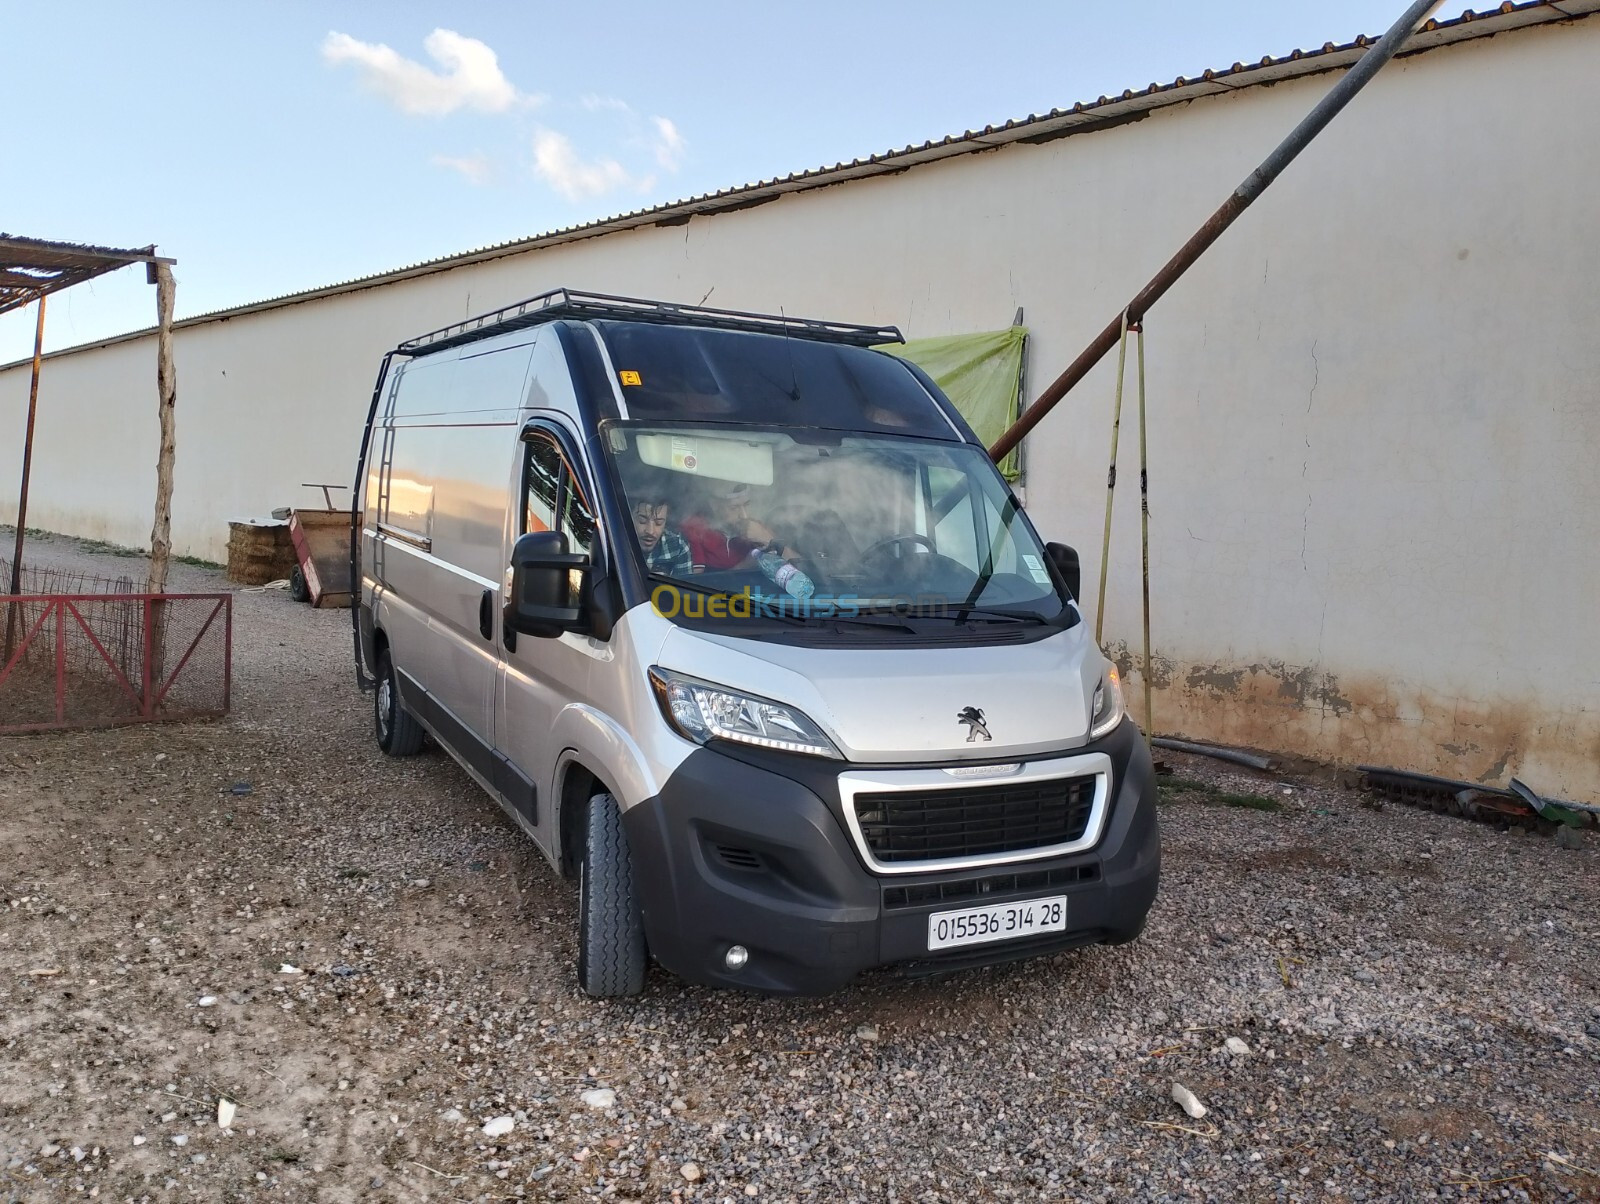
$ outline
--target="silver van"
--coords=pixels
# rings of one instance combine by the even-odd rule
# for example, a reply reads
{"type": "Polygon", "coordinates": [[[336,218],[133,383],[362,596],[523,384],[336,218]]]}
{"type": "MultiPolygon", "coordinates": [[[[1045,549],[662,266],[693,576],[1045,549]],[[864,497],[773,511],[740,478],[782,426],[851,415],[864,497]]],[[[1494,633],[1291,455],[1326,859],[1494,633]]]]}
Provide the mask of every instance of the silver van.
{"type": "Polygon", "coordinates": [[[430,736],[494,797],[562,874],[578,878],[578,981],[591,996],[638,993],[650,958],[688,981],[774,993],[824,994],[873,966],[932,973],[1136,938],[1158,889],[1160,850],[1153,765],[1107,661],[1079,614],[1077,554],[1040,540],[975,435],[924,372],[874,347],[901,341],[897,330],[696,308],[558,290],[403,343],[385,358],[373,395],[357,475],[359,527],[352,540],[358,680],[374,694],[377,742],[391,756],[415,755],[430,736]]]}

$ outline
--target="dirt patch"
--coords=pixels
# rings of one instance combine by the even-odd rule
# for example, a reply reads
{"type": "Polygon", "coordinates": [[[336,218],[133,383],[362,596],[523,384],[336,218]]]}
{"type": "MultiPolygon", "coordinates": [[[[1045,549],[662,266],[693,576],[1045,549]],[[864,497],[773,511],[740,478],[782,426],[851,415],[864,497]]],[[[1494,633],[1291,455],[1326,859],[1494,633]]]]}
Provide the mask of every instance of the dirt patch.
{"type": "MultiPolygon", "coordinates": [[[[0,739],[0,1199],[430,1201],[579,1199],[948,1200],[1421,1198],[1469,1175],[1550,1199],[1594,1198],[1593,1181],[1539,1160],[1551,1148],[1579,1166],[1600,1167],[1600,1037],[1600,988],[1597,854],[1398,806],[1376,813],[1330,785],[1278,779],[1171,755],[1181,774],[1223,792],[1275,798],[1277,812],[1213,805],[1194,791],[1163,806],[1164,885],[1139,942],[930,981],[876,974],[826,1000],[774,1000],[689,987],[654,969],[639,1000],[595,1003],[575,991],[573,892],[446,756],[388,761],[371,741],[369,702],[352,685],[348,612],[310,611],[278,592],[237,594],[236,709],[230,721],[0,739]],[[1196,1126],[1170,1102],[1173,1081],[1197,1091],[1212,1111],[1196,1126]],[[586,1106],[583,1091],[614,1089],[611,1108],[586,1106]],[[231,1128],[217,1126],[218,1099],[238,1105],[231,1128]],[[490,1138],[483,1122],[505,1116],[513,1131],[490,1138]],[[1248,1042],[1247,1057],[1223,1049],[1228,1035],[1248,1042]]],[[[218,577],[187,569],[177,588],[216,588],[218,577]]]]}
{"type": "Polygon", "coordinates": [[[1352,866],[1350,861],[1318,846],[1301,845],[1285,848],[1267,850],[1254,855],[1250,860],[1250,864],[1260,871],[1272,873],[1300,870],[1315,870],[1342,873],[1350,872],[1352,866]]]}

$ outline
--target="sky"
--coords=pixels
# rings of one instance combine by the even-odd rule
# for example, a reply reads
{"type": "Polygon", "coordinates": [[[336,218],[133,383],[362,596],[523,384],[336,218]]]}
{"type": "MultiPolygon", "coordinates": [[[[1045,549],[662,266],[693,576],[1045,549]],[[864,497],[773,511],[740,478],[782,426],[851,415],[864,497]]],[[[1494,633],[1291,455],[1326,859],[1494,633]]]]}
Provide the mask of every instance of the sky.
{"type": "MultiPolygon", "coordinates": [[[[164,0],[160,3],[0,0],[0,27],[6,28],[8,103],[0,109],[0,140],[9,170],[0,197],[0,231],[36,238],[158,249],[174,258],[179,319],[931,139],[1219,67],[1385,31],[1405,0],[1020,0],[992,7],[947,2],[692,0],[591,4],[512,2],[164,0]]],[[[54,295],[47,304],[46,351],[153,325],[154,291],[135,267],[54,295]]],[[[33,307],[0,317],[0,364],[32,354],[33,307]]]]}

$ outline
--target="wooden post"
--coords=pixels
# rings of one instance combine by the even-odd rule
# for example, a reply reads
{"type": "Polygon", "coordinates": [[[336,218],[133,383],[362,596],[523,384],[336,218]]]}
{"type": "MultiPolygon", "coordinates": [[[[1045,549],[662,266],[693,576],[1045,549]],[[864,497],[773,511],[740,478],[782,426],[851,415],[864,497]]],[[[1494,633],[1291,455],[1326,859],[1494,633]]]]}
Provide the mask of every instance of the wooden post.
{"type": "MultiPolygon", "coordinates": [[[[175,286],[170,263],[157,261],[150,265],[157,291],[158,324],[157,335],[157,375],[160,436],[154,521],[152,526],[147,593],[165,594],[171,552],[170,525],[175,445],[176,374],[172,348],[171,333],[175,286]]],[[[146,688],[145,705],[149,714],[154,717],[154,693],[159,693],[164,675],[165,607],[158,598],[147,601],[146,688]]]]}
{"type": "Polygon", "coordinates": [[[175,287],[170,264],[158,261],[152,265],[157,289],[158,326],[157,333],[157,373],[160,438],[154,523],[152,528],[147,593],[165,593],[171,550],[170,537],[170,518],[175,446],[176,375],[172,347],[172,319],[175,287]]]}
{"type": "MultiPolygon", "coordinates": [[[[20,593],[20,586],[31,468],[31,456],[34,438],[38,388],[42,365],[42,340],[45,316],[45,295],[38,297],[36,333],[23,454],[20,490],[16,526],[14,554],[8,590],[13,595],[20,593]]],[[[8,663],[14,647],[16,626],[19,618],[18,603],[14,602],[7,606],[7,617],[4,661],[8,663]]]]}

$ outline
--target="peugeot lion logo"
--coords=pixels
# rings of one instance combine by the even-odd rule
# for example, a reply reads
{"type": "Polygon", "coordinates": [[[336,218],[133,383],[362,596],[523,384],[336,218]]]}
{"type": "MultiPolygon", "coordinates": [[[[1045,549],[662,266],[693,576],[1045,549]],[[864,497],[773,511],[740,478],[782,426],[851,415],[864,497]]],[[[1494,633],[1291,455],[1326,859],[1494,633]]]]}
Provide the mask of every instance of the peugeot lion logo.
{"type": "Polygon", "coordinates": [[[967,706],[957,716],[958,722],[968,725],[969,731],[966,742],[986,741],[992,741],[992,736],[986,725],[983,711],[977,707],[967,706]]]}

